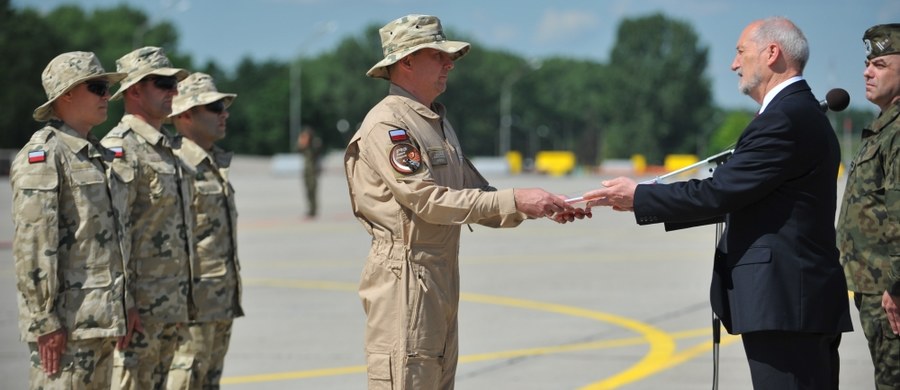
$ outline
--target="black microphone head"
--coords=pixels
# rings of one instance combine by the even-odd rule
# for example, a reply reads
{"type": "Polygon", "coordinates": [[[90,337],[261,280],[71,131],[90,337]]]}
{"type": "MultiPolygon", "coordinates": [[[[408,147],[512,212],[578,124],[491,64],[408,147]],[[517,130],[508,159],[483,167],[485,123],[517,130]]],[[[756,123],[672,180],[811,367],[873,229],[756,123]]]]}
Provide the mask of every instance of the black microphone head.
{"type": "Polygon", "coordinates": [[[835,112],[845,110],[848,106],[850,101],[850,97],[847,91],[843,89],[839,88],[835,88],[830,90],[826,95],[825,101],[828,109],[835,112]]]}

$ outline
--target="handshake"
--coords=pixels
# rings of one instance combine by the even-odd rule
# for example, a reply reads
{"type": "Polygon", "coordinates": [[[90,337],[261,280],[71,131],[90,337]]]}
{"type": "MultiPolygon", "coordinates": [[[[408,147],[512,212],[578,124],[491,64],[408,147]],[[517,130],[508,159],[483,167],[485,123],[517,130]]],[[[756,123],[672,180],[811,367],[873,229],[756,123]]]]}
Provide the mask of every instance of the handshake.
{"type": "Polygon", "coordinates": [[[618,211],[633,211],[634,192],[638,183],[631,179],[624,177],[621,177],[601,182],[602,188],[591,190],[578,197],[568,198],[551,194],[539,189],[516,189],[515,194],[517,209],[532,218],[547,217],[562,224],[587,217],[592,218],[591,208],[598,206],[608,206],[618,211]],[[584,203],[583,207],[574,207],[574,205],[584,203]]]}

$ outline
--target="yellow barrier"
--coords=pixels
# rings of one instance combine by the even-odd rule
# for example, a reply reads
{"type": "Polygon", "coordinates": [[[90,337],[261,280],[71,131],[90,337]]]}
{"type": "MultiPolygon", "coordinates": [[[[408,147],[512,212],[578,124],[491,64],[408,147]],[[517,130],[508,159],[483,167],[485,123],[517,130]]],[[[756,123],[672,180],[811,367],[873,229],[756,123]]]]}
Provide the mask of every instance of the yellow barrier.
{"type": "Polygon", "coordinates": [[[642,154],[634,154],[631,158],[632,163],[634,172],[636,175],[640,175],[644,174],[647,168],[646,159],[642,154]]]}
{"type": "Polygon", "coordinates": [[[518,174],[522,172],[523,161],[521,153],[517,151],[508,151],[506,155],[506,159],[508,164],[510,174],[518,174]]]}
{"type": "Polygon", "coordinates": [[[664,164],[665,170],[669,172],[677,170],[686,167],[699,161],[697,156],[692,154],[670,154],[665,157],[664,164]]]}
{"type": "Polygon", "coordinates": [[[541,151],[537,153],[535,160],[535,169],[537,172],[549,174],[553,176],[560,176],[565,175],[573,171],[576,165],[576,158],[574,153],[569,151],[541,151]]]}

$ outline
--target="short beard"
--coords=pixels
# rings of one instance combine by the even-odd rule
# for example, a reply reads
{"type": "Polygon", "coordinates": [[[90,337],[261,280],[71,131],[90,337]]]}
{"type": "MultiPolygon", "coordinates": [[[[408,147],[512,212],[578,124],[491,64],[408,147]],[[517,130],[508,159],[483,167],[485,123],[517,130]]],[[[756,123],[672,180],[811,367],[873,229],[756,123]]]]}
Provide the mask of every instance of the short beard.
{"type": "Polygon", "coordinates": [[[761,77],[758,73],[754,74],[746,83],[739,81],[738,87],[739,91],[744,94],[750,96],[750,92],[755,89],[762,83],[761,77]]]}

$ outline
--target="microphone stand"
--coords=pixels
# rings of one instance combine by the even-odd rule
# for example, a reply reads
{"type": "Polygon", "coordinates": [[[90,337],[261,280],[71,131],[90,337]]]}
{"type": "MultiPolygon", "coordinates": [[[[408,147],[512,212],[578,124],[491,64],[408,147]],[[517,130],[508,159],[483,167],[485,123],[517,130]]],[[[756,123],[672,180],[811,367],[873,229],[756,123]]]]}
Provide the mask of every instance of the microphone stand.
{"type": "MultiPolygon", "coordinates": [[[[717,167],[723,164],[730,158],[735,149],[729,149],[698,162],[647,181],[640,184],[649,184],[658,183],[665,179],[710,163],[715,163],[717,167]]],[[[712,390],[718,390],[719,366],[719,350],[721,339],[721,321],[713,311],[712,318],[713,356],[713,369],[712,390]]],[[[717,249],[724,230],[724,223],[721,222],[716,224],[715,241],[715,245],[714,249],[717,249]]]]}

